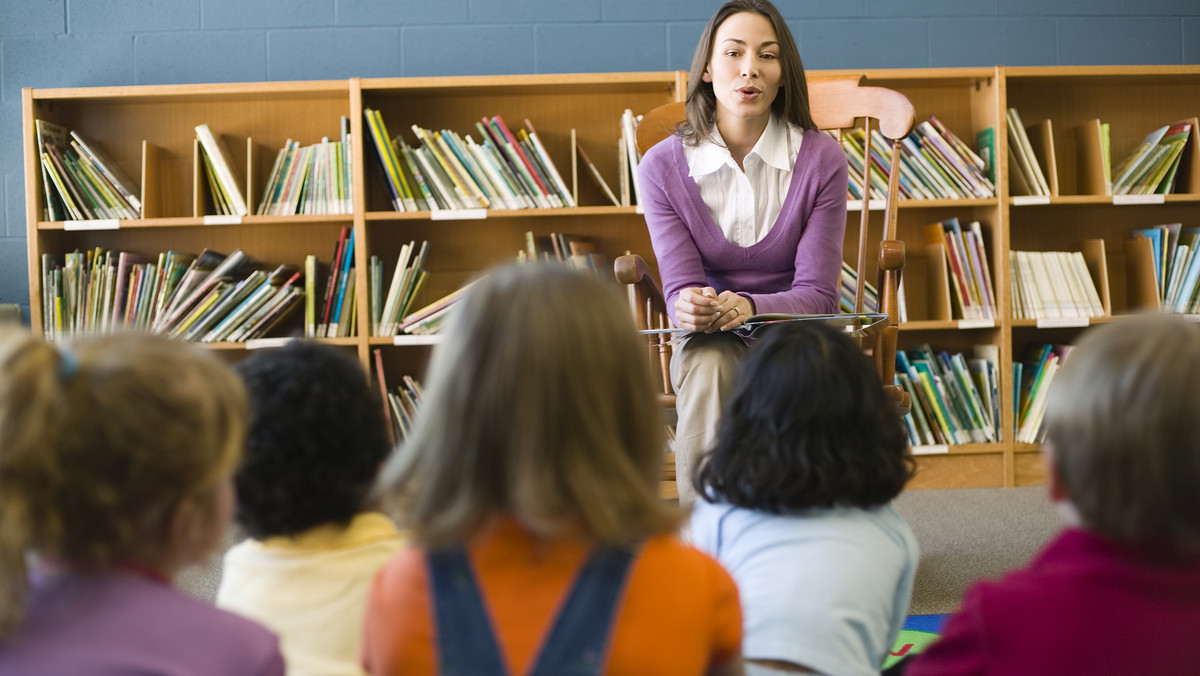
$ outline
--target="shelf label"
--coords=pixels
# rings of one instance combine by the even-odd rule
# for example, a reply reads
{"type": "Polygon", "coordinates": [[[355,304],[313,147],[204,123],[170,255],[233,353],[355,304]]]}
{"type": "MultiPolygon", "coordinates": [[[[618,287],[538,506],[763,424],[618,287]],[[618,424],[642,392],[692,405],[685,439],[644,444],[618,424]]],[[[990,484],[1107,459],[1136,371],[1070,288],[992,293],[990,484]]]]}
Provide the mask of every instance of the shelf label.
{"type": "Polygon", "coordinates": [[[1046,205],[1050,204],[1050,196],[1012,196],[1011,201],[1012,205],[1016,206],[1037,205],[1046,205]]]}
{"type": "Polygon", "coordinates": [[[203,218],[203,225],[238,225],[242,223],[242,217],[239,215],[205,215],[203,218]]]}
{"type": "Polygon", "coordinates": [[[442,209],[431,212],[431,220],[478,220],[487,218],[487,209],[442,209]]]}
{"type": "Polygon", "coordinates": [[[949,454],[949,445],[942,445],[919,445],[911,447],[913,456],[924,455],[928,455],[949,454]]]}
{"type": "Polygon", "coordinates": [[[1112,204],[1117,205],[1134,205],[1165,204],[1165,195],[1161,194],[1151,194],[1149,195],[1116,195],[1112,196],[1112,204]]]}
{"type": "MultiPolygon", "coordinates": [[[[885,201],[880,199],[873,199],[868,201],[867,206],[870,211],[874,211],[883,210],[885,207],[885,201]]],[[[847,200],[847,211],[862,211],[863,207],[863,204],[862,200],[847,200]]]]}
{"type": "Polygon", "coordinates": [[[64,222],[64,230],[71,231],[94,230],[114,230],[119,229],[120,224],[118,219],[93,219],[89,220],[69,220],[64,222]]]}
{"type": "Polygon", "coordinates": [[[1085,327],[1089,326],[1090,322],[1088,317],[1062,317],[1058,318],[1038,318],[1036,324],[1037,328],[1052,328],[1075,327],[1085,327]]]}
{"type": "Polygon", "coordinates": [[[280,337],[278,338],[266,338],[254,339],[245,341],[245,349],[250,350],[280,347],[296,339],[291,337],[280,337]]]}
{"type": "Polygon", "coordinates": [[[958,329],[971,329],[994,328],[996,324],[994,319],[964,319],[958,321],[958,329]]]}
{"type": "Polygon", "coordinates": [[[393,337],[393,345],[398,346],[431,345],[435,345],[441,342],[442,338],[440,335],[417,335],[401,334],[393,337]]]}

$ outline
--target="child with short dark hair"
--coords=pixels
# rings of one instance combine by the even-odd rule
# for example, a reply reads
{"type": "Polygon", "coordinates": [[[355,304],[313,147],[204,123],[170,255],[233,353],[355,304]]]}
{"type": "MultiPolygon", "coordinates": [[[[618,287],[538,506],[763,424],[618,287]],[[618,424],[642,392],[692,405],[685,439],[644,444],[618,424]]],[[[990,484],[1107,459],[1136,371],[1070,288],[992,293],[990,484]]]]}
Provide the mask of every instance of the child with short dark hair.
{"type": "Polygon", "coordinates": [[[721,418],[714,447],[703,457],[693,482],[698,496],[691,518],[692,542],[724,564],[738,584],[744,618],[743,652],[748,674],[803,671],[845,675],[876,675],[905,622],[918,558],[918,547],[910,528],[890,505],[914,471],[902,419],[881,386],[872,362],[850,338],[825,323],[809,321],[772,325],[750,349],[737,374],[734,391],[721,418]]]}
{"type": "Polygon", "coordinates": [[[250,395],[252,416],[243,463],[235,478],[239,499],[236,520],[251,538],[234,546],[226,554],[217,604],[265,624],[279,635],[290,676],[363,673],[359,663],[362,624],[370,582],[381,565],[399,549],[402,541],[390,519],[369,509],[367,498],[381,464],[391,450],[381,404],[357,359],[337,347],[308,341],[293,341],[281,347],[257,351],[236,366],[250,395]]]}
{"type": "Polygon", "coordinates": [[[1179,676],[1196,673],[1196,639],[1200,632],[1200,441],[1195,391],[1200,379],[1200,326],[1177,316],[1143,315],[1088,329],[1052,383],[1045,417],[1047,428],[1046,454],[1050,497],[1067,517],[1068,526],[1026,566],[998,580],[978,583],[966,592],[961,609],[947,621],[941,638],[905,665],[908,676],[972,674],[1082,674],[1179,676]]]}
{"type": "Polygon", "coordinates": [[[164,674],[283,675],[284,666],[275,637],[253,622],[215,608],[174,588],[169,581],[181,568],[204,559],[221,544],[233,510],[232,474],[240,457],[246,424],[246,394],[234,373],[213,354],[183,342],[141,333],[79,339],[60,348],[25,334],[13,333],[0,338],[0,673],[8,675],[164,674]]]}

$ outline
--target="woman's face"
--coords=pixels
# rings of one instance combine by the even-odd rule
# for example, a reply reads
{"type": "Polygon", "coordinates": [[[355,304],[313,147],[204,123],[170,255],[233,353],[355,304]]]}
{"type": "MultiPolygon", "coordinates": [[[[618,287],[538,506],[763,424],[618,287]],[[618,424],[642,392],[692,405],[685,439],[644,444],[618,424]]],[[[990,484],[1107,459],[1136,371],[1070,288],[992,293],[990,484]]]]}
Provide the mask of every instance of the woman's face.
{"type": "Polygon", "coordinates": [[[769,20],[762,14],[743,12],[729,16],[715,32],[712,56],[703,76],[704,81],[712,84],[717,102],[717,124],[738,120],[765,125],[782,80],[782,68],[778,38],[769,20]]]}

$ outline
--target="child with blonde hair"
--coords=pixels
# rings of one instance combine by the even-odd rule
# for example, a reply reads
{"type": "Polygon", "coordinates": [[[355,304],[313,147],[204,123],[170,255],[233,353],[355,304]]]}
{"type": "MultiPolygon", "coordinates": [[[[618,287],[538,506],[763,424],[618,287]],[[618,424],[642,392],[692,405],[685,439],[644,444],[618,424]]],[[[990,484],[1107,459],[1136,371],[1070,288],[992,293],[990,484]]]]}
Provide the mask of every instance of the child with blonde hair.
{"type": "Polygon", "coordinates": [[[445,341],[436,348],[421,410],[409,439],[383,470],[381,491],[417,543],[382,568],[371,593],[364,636],[364,663],[371,674],[655,674],[661,676],[740,673],[741,620],[734,582],[716,561],[682,543],[674,534],[681,514],[656,496],[664,439],[663,415],[655,397],[643,342],[616,287],[565,266],[537,264],[499,268],[477,283],[455,308],[445,341]]]}
{"type": "Polygon", "coordinates": [[[82,339],[59,348],[21,332],[0,337],[0,672],[7,675],[168,674],[184,673],[259,676],[283,675],[284,667],[275,637],[260,626],[184,594],[170,583],[177,571],[210,555],[221,543],[233,510],[232,474],[239,459],[246,425],[246,395],[235,374],[217,358],[187,344],[150,335],[128,334],[82,339]]]}

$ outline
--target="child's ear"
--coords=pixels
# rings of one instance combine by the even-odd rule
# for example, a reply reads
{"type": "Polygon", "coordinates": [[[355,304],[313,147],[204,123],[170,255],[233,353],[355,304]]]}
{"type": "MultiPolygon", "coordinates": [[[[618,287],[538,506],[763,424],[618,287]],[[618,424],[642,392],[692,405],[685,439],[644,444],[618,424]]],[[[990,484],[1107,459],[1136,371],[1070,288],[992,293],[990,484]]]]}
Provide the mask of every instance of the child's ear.
{"type": "Polygon", "coordinates": [[[1045,467],[1049,497],[1053,503],[1070,502],[1070,497],[1055,465],[1053,444],[1048,438],[1042,444],[1042,457],[1045,467]]]}

